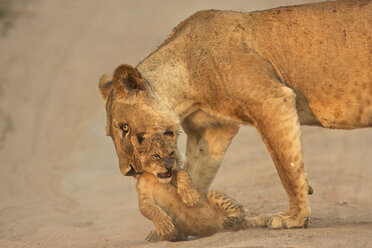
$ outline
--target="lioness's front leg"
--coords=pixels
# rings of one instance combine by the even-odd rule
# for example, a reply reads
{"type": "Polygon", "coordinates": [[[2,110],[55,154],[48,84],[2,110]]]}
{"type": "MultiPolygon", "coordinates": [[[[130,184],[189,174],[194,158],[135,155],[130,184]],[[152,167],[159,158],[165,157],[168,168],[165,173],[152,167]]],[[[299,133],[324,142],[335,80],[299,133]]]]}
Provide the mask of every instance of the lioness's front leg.
{"type": "Polygon", "coordinates": [[[219,168],[226,150],[230,144],[232,139],[236,134],[238,130],[238,126],[229,125],[201,126],[197,124],[199,118],[204,118],[204,114],[201,111],[186,118],[182,124],[182,126],[187,136],[186,160],[184,168],[189,174],[195,186],[203,191],[207,191],[215,176],[219,168]]]}

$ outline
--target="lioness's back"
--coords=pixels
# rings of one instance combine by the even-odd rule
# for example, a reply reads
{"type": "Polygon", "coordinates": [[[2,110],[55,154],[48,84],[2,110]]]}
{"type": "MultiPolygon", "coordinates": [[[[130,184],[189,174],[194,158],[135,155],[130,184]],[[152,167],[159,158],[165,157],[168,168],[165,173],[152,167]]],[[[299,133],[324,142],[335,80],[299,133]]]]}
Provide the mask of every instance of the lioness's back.
{"type": "MultiPolygon", "coordinates": [[[[211,10],[198,12],[177,26],[164,44],[173,43],[185,61],[200,92],[208,92],[215,87],[225,87],[226,83],[221,77],[239,63],[239,57],[244,58],[244,50],[252,50],[272,65],[281,82],[295,90],[297,96],[305,96],[296,101],[304,101],[304,105],[309,106],[318,123],[326,127],[339,128],[352,128],[368,126],[372,125],[372,1],[335,1],[286,7],[249,13],[211,10]],[[215,77],[216,69],[222,76],[215,77]]],[[[229,82],[230,88],[241,88],[243,82],[229,82]]],[[[213,90],[212,95],[217,94],[213,90]]]]}

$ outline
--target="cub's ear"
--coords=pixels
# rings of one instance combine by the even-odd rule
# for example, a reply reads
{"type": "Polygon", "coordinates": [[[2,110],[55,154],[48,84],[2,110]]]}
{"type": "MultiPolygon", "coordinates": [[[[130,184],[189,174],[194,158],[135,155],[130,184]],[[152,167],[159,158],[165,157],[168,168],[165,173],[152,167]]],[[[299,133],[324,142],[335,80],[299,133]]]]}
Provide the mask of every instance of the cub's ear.
{"type": "Polygon", "coordinates": [[[113,88],[112,75],[111,73],[106,73],[102,75],[99,81],[99,87],[100,93],[102,97],[105,101],[107,101],[109,94],[113,88]]]}
{"type": "Polygon", "coordinates": [[[126,90],[126,91],[137,90],[145,91],[146,89],[144,82],[144,81],[137,70],[131,66],[129,65],[124,64],[119,66],[115,69],[113,76],[113,80],[114,86],[117,90],[121,91],[126,90]]]}

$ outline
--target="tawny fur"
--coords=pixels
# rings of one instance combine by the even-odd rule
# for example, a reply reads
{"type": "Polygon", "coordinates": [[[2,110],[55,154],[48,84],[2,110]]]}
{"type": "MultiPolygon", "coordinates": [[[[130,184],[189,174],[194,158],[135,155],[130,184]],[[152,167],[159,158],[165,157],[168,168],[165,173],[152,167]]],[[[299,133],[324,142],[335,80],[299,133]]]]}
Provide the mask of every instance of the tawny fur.
{"type": "Polygon", "coordinates": [[[185,168],[199,189],[207,190],[215,175],[226,151],[240,124],[252,125],[257,129],[271,155],[289,199],[289,207],[285,213],[271,216],[269,226],[273,228],[287,228],[306,227],[309,221],[310,213],[307,196],[308,188],[302,153],[300,129],[301,124],[343,129],[370,127],[372,122],[372,2],[368,0],[355,1],[351,0],[308,4],[249,13],[209,10],[196,13],[176,27],[163,44],[134,68],[127,65],[119,66],[113,74],[113,80],[106,74],[100,82],[101,93],[106,100],[108,120],[108,133],[113,138],[120,161],[120,167],[124,175],[140,169],[126,155],[134,149],[128,137],[142,133],[163,132],[176,129],[180,123],[187,136],[187,146],[185,168]],[[129,135],[123,138],[120,125],[126,123],[130,128],[129,135]]]}
{"type": "Polygon", "coordinates": [[[176,139],[160,134],[156,134],[149,137],[141,137],[139,142],[133,138],[134,147],[134,154],[144,171],[141,175],[137,176],[137,189],[139,201],[139,209],[144,216],[153,221],[156,229],[155,232],[151,232],[147,238],[150,241],[168,240],[171,241],[186,240],[189,235],[201,237],[210,235],[223,230],[236,230],[250,226],[266,226],[267,219],[259,218],[247,219],[243,207],[235,201],[222,193],[216,191],[200,192],[194,187],[188,174],[179,167],[178,153],[176,139]],[[164,178],[158,176],[168,173],[170,177],[164,178]]]}

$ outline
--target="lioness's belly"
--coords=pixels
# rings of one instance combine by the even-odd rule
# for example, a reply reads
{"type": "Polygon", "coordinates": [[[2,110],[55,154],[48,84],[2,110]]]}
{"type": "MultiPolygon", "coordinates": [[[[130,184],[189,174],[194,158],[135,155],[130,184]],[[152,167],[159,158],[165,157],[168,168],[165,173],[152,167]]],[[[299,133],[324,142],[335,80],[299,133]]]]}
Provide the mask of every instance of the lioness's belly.
{"type": "MultiPolygon", "coordinates": [[[[300,123],[303,125],[316,125],[330,128],[347,129],[358,128],[372,126],[372,101],[368,95],[362,96],[362,94],[355,96],[351,94],[342,96],[334,92],[328,92],[327,98],[321,94],[318,96],[314,95],[310,97],[310,102],[304,95],[297,91],[296,94],[296,105],[300,123]],[[332,93],[336,94],[336,98],[332,97],[332,93]]],[[[326,89],[323,93],[327,93],[326,89]]]]}

